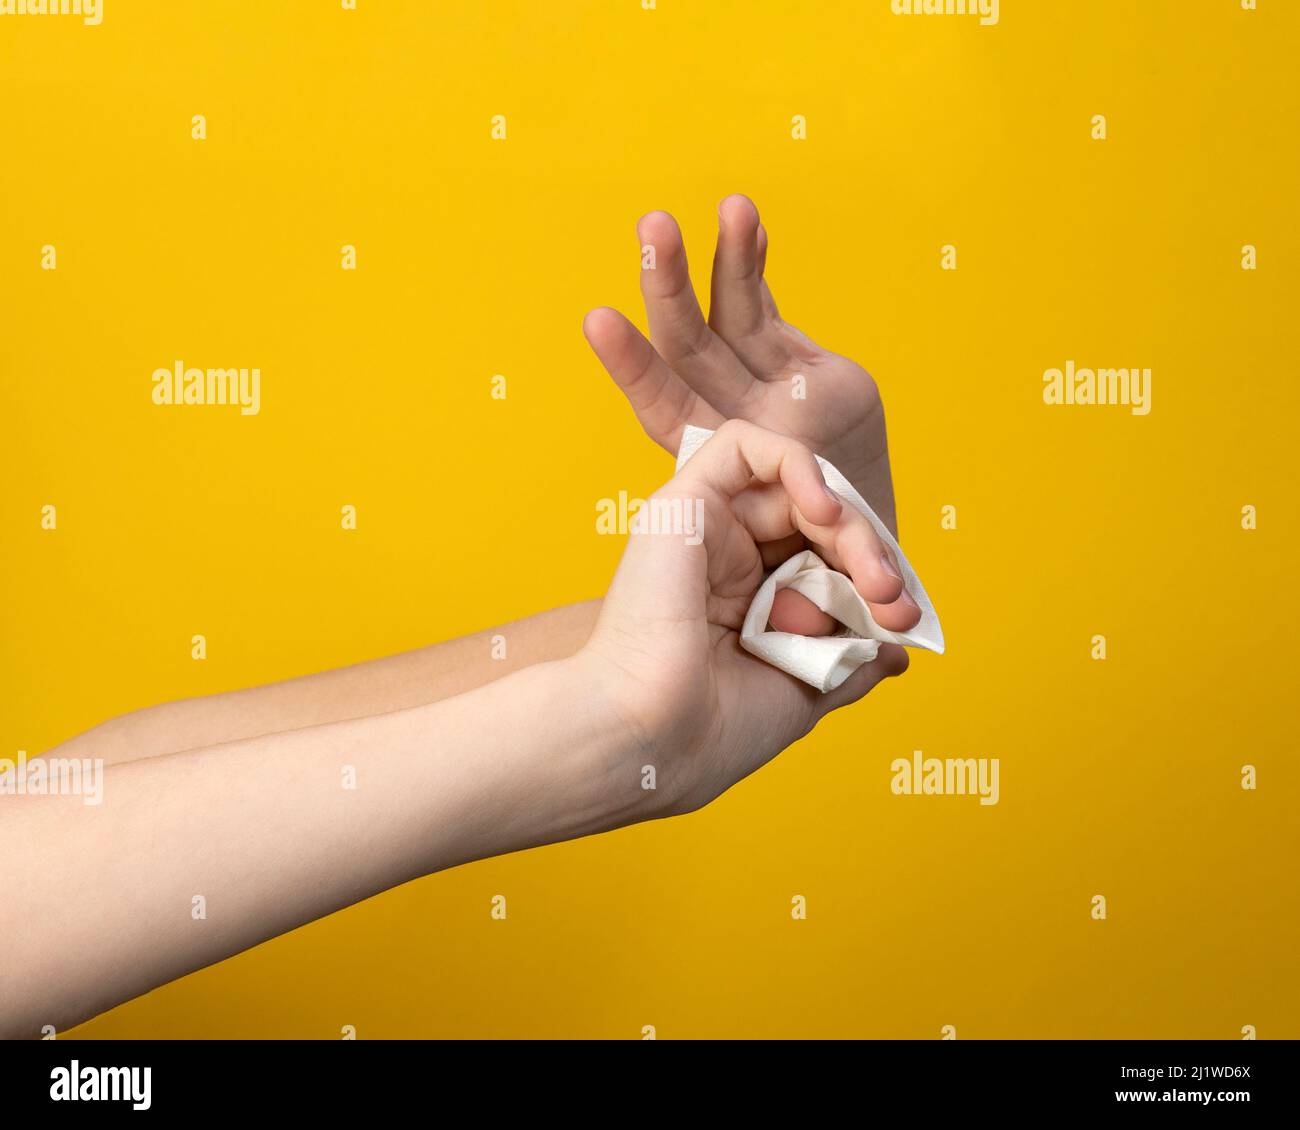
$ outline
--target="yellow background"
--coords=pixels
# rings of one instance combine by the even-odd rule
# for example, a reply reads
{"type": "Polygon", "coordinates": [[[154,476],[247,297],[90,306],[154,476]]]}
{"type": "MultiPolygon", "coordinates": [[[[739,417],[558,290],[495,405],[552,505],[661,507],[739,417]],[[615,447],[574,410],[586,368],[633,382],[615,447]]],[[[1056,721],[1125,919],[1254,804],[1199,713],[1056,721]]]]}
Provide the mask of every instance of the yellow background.
{"type": "Polygon", "coordinates": [[[721,196],[751,193],[772,235],[769,276],[786,318],[874,372],[888,409],[903,542],[936,602],[950,643],[699,814],[465,867],[408,885],[152,993],[76,1030],[92,1037],[177,1036],[460,1036],[771,1036],[972,1037],[1179,1037],[1300,1036],[1295,719],[1297,153],[1299,4],[1229,0],[1003,0],[1000,21],[891,16],[888,0],[798,4],[746,0],[440,3],[318,0],[107,0],[101,28],[72,19],[0,18],[0,583],[0,754],[43,750],[107,717],[163,700],[250,685],[408,649],[604,591],[622,543],[594,532],[596,499],[649,492],[671,472],[579,335],[586,309],[612,303],[640,320],[635,217],[654,207],[675,212],[704,286],[721,196]],[[154,407],[150,373],[175,362],[262,368],[262,414],[154,407]],[[1002,803],[891,795],[889,762],[919,749],[931,757],[1000,757],[1002,803]],[[1153,411],[1044,406],[1041,375],[1065,364],[1152,367],[1153,411]],[[340,271],[342,244],[358,246],[359,270],[340,271]],[[358,506],[359,530],[340,531],[342,504],[358,506]],[[1242,244],[1259,246],[1259,270],[1240,269],[1242,244]],[[488,917],[495,893],[509,896],[508,922],[488,917]],[[58,532],[38,528],[45,503],[58,505],[58,532]],[[1090,140],[1092,114],[1108,116],[1109,140],[1090,140]],[[208,636],[208,661],[190,660],[192,634],[208,636]],[[944,243],[958,247],[958,271],[938,269],[944,243]],[[508,141],[490,140],[491,115],[507,115],[508,141]],[[1108,897],[1108,921],[1090,919],[1092,895],[1108,897]],[[1109,659],[1090,659],[1093,634],[1108,636],[1109,659]],[[45,243],[57,246],[58,271],[39,270],[45,243]],[[1258,766],[1258,791],[1239,787],[1245,763],[1258,766]],[[208,141],[190,139],[195,113],[208,116],[208,141]],[[793,894],[807,896],[808,921],[791,920],[793,894]],[[489,397],[493,374],[508,376],[506,401],[489,397]],[[807,116],[808,140],[791,140],[792,115],[807,116]],[[940,529],[942,506],[957,506],[958,530],[940,529]]]}

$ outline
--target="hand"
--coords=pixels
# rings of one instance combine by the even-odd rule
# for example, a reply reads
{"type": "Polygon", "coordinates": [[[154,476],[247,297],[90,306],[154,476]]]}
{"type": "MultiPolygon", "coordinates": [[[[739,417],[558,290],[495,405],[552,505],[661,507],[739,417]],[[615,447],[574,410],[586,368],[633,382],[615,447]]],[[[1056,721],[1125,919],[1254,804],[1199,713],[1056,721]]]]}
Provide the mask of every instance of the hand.
{"type": "MultiPolygon", "coordinates": [[[[897,537],[897,530],[883,409],[875,382],[862,366],[822,348],[781,318],[764,274],[768,240],[755,206],[746,196],[734,195],[722,200],[707,324],[692,287],[681,233],[672,215],[650,212],[638,222],[640,246],[654,249],[653,269],[642,257],[641,287],[650,329],[650,342],[619,312],[604,307],[588,313],[583,332],[599,358],[629,400],[648,435],[674,454],[686,423],[714,429],[725,419],[740,418],[795,438],[838,467],[897,537]]],[[[803,547],[796,540],[786,557],[803,547]]]]}
{"type": "MultiPolygon", "coordinates": [[[[641,247],[653,249],[653,267],[643,252],[641,286],[651,333],[650,342],[618,311],[602,307],[587,314],[583,330],[594,351],[629,400],[648,435],[674,454],[686,424],[715,428],[726,419],[744,419],[799,440],[837,466],[897,537],[897,527],[883,409],[875,382],[862,366],[820,347],[781,318],[764,275],[768,238],[752,200],[733,194],[719,205],[719,233],[713,268],[710,315],[706,324],[691,283],[681,234],[674,218],[663,212],[650,212],[637,224],[641,247]]],[[[774,604],[770,620],[776,629],[822,636],[834,630],[834,622],[799,594],[783,589],[774,604]]],[[[807,546],[804,538],[796,535],[764,552],[773,567],[807,546]]]]}
{"type": "Polygon", "coordinates": [[[610,704],[639,743],[638,752],[656,771],[656,815],[689,811],[708,802],[810,730],[829,711],[859,699],[884,678],[906,670],[906,651],[883,644],[875,661],[863,665],[838,688],[824,695],[742,650],[738,632],[765,571],[763,548],[799,535],[832,567],[847,573],[883,628],[906,630],[919,616],[898,600],[903,582],[887,568],[882,543],[865,517],[829,491],[812,451],[797,441],[736,419],[722,424],[673,479],[650,499],[647,508],[700,507],[703,538],[643,528],[632,534],[590,640],[574,660],[585,669],[596,697],[610,704]]]}

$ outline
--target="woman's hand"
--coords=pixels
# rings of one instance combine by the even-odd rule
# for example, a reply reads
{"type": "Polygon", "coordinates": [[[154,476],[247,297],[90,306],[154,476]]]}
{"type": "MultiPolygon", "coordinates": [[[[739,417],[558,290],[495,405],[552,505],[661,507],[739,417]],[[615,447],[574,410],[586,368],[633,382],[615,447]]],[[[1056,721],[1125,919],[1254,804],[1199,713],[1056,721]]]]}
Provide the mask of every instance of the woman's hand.
{"type": "Polygon", "coordinates": [[[883,645],[876,660],[864,665],[837,689],[824,695],[742,650],[738,631],[765,571],[764,548],[799,536],[831,566],[849,575],[880,625],[899,632],[915,625],[920,610],[898,599],[903,586],[870,522],[828,490],[812,450],[795,440],[735,419],[722,424],[673,479],[643,507],[590,641],[577,657],[602,700],[612,703],[656,773],[657,816],[701,807],[809,731],[825,713],[863,697],[879,680],[906,670],[907,656],[902,647],[883,645]],[[701,520],[675,529],[647,528],[656,508],[661,519],[684,513],[701,520]]]}
{"type": "MultiPolygon", "coordinates": [[[[692,288],[681,232],[672,216],[656,211],[641,218],[637,231],[642,250],[641,286],[650,329],[650,342],[618,312],[604,307],[588,313],[583,329],[596,354],[629,400],[648,435],[675,454],[686,423],[714,429],[725,419],[744,419],[799,440],[836,465],[897,537],[897,530],[883,409],[873,377],[857,363],[822,348],[781,319],[764,275],[768,236],[750,199],[733,194],[719,205],[719,233],[713,266],[710,309],[707,323],[692,288]]],[[[802,547],[795,538],[785,557],[802,547]]]]}

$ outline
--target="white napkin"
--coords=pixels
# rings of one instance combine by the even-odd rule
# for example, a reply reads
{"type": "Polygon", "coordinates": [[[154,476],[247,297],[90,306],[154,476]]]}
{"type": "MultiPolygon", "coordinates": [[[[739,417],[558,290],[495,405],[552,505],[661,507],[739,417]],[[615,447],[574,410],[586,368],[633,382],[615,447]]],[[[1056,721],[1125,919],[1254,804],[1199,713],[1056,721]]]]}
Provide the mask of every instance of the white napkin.
{"type": "MultiPolygon", "coordinates": [[[[876,658],[881,641],[944,652],[943,634],[934,607],[915,572],[891,533],[853,486],[832,464],[818,456],[818,461],[828,486],[869,520],[882,542],[892,550],[908,591],[923,613],[916,627],[897,634],[880,627],[848,577],[832,569],[810,549],[798,553],[767,576],[750,605],[741,632],[741,645],[749,652],[825,693],[841,685],[859,666],[876,658]],[[809,637],[769,630],[768,620],[776,592],[790,587],[846,627],[832,637],[809,637]]],[[[713,433],[708,429],[686,426],[677,457],[678,471],[713,433]]]]}

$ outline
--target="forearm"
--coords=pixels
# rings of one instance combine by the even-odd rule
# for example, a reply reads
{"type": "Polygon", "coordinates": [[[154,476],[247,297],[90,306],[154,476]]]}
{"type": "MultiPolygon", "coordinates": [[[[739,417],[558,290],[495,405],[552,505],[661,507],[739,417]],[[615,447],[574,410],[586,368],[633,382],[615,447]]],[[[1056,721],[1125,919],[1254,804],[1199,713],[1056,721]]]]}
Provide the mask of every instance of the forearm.
{"type": "Polygon", "coordinates": [[[63,1028],[142,992],[407,880],[467,861],[604,830],[642,816],[638,757],[616,714],[592,692],[586,672],[575,659],[537,665],[440,703],[111,766],[104,774],[103,804],[87,807],[76,797],[0,796],[0,854],[9,871],[0,917],[7,952],[0,966],[0,1036],[36,1036],[47,1023],[63,1028]]]}
{"type": "Polygon", "coordinates": [[[115,718],[61,744],[51,755],[101,759],[109,765],[295,729],[412,708],[472,690],[532,664],[569,657],[587,641],[601,605],[594,600],[557,609],[426,648],[264,686],[162,704],[115,718]]]}

